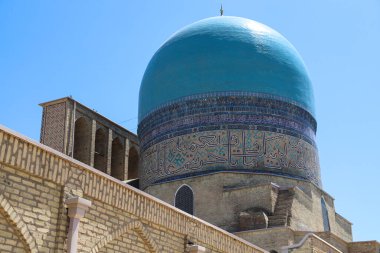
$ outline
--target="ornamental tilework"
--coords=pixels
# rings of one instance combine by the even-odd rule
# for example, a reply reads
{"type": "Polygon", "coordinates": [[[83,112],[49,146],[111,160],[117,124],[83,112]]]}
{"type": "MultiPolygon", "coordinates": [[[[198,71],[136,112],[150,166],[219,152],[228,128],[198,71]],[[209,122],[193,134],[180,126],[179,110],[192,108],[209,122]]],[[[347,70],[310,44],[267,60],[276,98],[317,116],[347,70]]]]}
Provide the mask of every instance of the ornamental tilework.
{"type": "Polygon", "coordinates": [[[265,172],[286,175],[309,180],[319,186],[321,185],[319,166],[319,161],[316,148],[307,142],[295,137],[280,133],[256,130],[229,129],[227,130],[219,130],[199,132],[178,136],[158,143],[150,147],[143,152],[142,162],[141,181],[143,188],[147,186],[169,178],[185,176],[195,172],[200,173],[206,173],[221,170],[253,172],[265,172]]]}
{"type": "Polygon", "coordinates": [[[264,130],[279,132],[285,132],[290,135],[303,139],[313,145],[315,144],[316,121],[308,112],[293,104],[264,97],[246,96],[237,96],[225,95],[217,97],[209,97],[190,100],[186,98],[176,104],[172,104],[155,112],[140,122],[138,132],[139,137],[142,150],[152,145],[161,141],[172,137],[197,131],[202,131],[214,129],[238,128],[249,129],[260,127],[264,130]]]}
{"type": "Polygon", "coordinates": [[[307,111],[292,103],[259,94],[237,94],[216,94],[212,96],[186,98],[161,108],[143,119],[139,124],[138,132],[142,157],[141,184],[143,188],[149,185],[190,176],[222,171],[269,173],[308,180],[321,187],[320,172],[315,137],[317,125],[313,116],[307,111]]]}

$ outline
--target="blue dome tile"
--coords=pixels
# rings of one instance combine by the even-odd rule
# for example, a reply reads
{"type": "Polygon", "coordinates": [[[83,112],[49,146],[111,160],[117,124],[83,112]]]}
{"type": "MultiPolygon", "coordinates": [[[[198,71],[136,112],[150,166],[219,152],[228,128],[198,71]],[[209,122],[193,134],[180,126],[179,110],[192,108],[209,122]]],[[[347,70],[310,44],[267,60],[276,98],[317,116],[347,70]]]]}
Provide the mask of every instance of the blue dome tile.
{"type": "Polygon", "coordinates": [[[153,56],[145,72],[140,89],[139,102],[139,122],[156,109],[173,102],[189,97],[205,95],[210,93],[233,92],[243,92],[247,94],[261,94],[296,104],[314,115],[314,102],[312,86],[303,60],[292,44],[280,34],[272,29],[260,23],[245,18],[221,16],[202,20],[185,27],[170,37],[153,56]]]}

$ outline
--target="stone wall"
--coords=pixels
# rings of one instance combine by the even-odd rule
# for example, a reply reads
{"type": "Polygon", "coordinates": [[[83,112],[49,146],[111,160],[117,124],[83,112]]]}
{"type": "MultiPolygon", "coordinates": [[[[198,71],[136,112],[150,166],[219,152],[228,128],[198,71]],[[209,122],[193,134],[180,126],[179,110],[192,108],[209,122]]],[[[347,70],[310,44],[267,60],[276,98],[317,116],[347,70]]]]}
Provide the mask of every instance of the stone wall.
{"type": "Polygon", "coordinates": [[[92,205],[80,221],[78,252],[184,252],[188,241],[206,248],[208,252],[248,252],[257,253],[265,251],[223,230],[185,213],[145,193],[135,189],[103,173],[45,146],[21,136],[4,127],[0,127],[0,215],[7,218],[1,220],[0,229],[1,252],[65,252],[68,243],[67,236],[69,220],[65,201],[76,196],[92,201],[92,205]]]}

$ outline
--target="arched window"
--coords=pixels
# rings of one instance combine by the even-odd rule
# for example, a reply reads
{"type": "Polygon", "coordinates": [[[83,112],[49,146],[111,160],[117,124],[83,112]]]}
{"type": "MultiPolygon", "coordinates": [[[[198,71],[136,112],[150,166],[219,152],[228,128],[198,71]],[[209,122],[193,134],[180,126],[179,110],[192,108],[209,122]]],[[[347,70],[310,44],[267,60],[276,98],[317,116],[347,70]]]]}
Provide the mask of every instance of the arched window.
{"type": "Polygon", "coordinates": [[[90,123],[86,118],[82,117],[78,118],[75,123],[74,134],[74,144],[73,157],[78,160],[89,165],[90,163],[90,158],[91,128],[90,123]]]}
{"type": "Polygon", "coordinates": [[[138,178],[138,168],[139,158],[137,150],[133,147],[129,150],[128,163],[128,179],[134,179],[138,178]]]}
{"type": "Polygon", "coordinates": [[[111,160],[111,176],[112,176],[120,180],[125,180],[124,175],[124,157],[123,152],[124,154],[124,149],[122,144],[119,138],[115,138],[112,143],[112,150],[111,155],[112,153],[111,160]]]}
{"type": "Polygon", "coordinates": [[[330,231],[330,226],[329,221],[328,212],[327,208],[326,203],[323,197],[321,199],[321,203],[322,213],[323,223],[324,231],[330,231]]]}
{"type": "Polygon", "coordinates": [[[106,154],[107,146],[107,140],[105,130],[104,130],[100,128],[96,131],[95,142],[95,148],[94,163],[94,167],[99,170],[103,172],[106,172],[107,164],[107,158],[106,154]]]}
{"type": "Polygon", "coordinates": [[[194,206],[194,198],[192,189],[188,186],[186,185],[182,185],[177,191],[175,195],[175,207],[176,207],[192,215],[193,215],[194,209],[193,204],[194,206]]]}

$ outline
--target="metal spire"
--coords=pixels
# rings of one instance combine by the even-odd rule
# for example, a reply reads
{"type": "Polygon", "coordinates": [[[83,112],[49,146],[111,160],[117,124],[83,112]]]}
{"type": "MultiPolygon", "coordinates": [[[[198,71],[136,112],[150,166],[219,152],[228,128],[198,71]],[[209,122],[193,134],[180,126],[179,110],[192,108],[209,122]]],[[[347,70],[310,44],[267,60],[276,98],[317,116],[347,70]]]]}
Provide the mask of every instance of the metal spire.
{"type": "Polygon", "coordinates": [[[222,4],[221,5],[220,12],[220,16],[223,16],[224,12],[222,4]]]}

